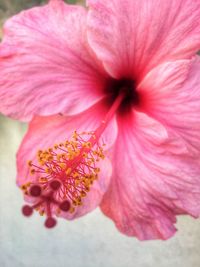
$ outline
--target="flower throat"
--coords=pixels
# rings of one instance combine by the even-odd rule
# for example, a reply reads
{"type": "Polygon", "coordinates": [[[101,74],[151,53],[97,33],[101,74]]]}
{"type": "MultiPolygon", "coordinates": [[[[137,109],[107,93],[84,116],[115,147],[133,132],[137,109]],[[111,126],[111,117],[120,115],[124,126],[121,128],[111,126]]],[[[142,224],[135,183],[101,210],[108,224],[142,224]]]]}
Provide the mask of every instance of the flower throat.
{"type": "Polygon", "coordinates": [[[112,118],[120,106],[125,97],[124,90],[122,93],[117,96],[105,117],[95,131],[91,132],[84,132],[80,134],[75,131],[73,132],[71,140],[66,140],[65,142],[57,144],[45,150],[39,150],[37,153],[37,163],[30,161],[28,163],[29,171],[30,175],[34,176],[34,182],[28,182],[21,186],[27,201],[31,201],[32,205],[24,205],[22,208],[22,212],[26,217],[31,216],[34,210],[39,211],[40,215],[46,214],[45,227],[50,228],[55,226],[57,222],[53,215],[55,213],[58,217],[62,213],[74,213],[79,206],[84,205],[83,199],[85,198],[94,182],[98,179],[100,170],[97,163],[105,158],[103,149],[104,143],[101,147],[99,143],[99,139],[112,118]]]}
{"type": "Polygon", "coordinates": [[[136,88],[136,81],[132,79],[124,78],[118,79],[120,80],[114,79],[113,78],[108,80],[106,85],[105,92],[108,96],[108,105],[110,106],[120,94],[121,94],[125,95],[119,106],[118,110],[119,114],[122,114],[129,113],[133,106],[136,107],[140,105],[141,103],[141,97],[136,88]]]}

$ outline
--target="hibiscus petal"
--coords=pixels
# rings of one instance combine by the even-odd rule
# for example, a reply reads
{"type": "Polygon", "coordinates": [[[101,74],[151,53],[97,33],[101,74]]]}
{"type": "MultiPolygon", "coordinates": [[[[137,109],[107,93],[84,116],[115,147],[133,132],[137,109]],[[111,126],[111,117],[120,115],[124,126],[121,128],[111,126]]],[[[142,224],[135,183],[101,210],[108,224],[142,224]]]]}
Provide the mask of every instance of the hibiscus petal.
{"type": "MultiPolygon", "coordinates": [[[[199,157],[200,147],[200,68],[200,57],[196,56],[193,60],[183,60],[165,63],[157,67],[150,72],[148,74],[139,86],[138,90],[142,96],[144,105],[146,112],[166,126],[170,134],[177,137],[177,141],[183,145],[176,146],[176,154],[177,153],[182,154],[184,153],[183,148],[185,148],[187,154],[190,152],[191,156],[199,157]],[[177,149],[180,148],[180,153],[177,149]]],[[[175,146],[173,149],[173,153],[175,153],[175,146]]]]}
{"type": "Polygon", "coordinates": [[[68,5],[61,1],[51,1],[48,5],[31,9],[13,17],[6,22],[4,29],[4,39],[0,46],[0,112],[18,119],[26,120],[30,120],[34,114],[41,115],[52,115],[60,112],[74,114],[86,109],[99,100],[102,96],[101,91],[104,86],[105,78],[105,72],[103,68],[89,49],[85,39],[86,17],[87,11],[82,7],[68,5]]]}
{"type": "Polygon", "coordinates": [[[119,118],[119,132],[115,148],[113,152],[113,174],[109,188],[104,197],[101,206],[103,212],[113,220],[120,231],[129,236],[136,236],[139,240],[156,239],[166,239],[170,237],[175,233],[176,229],[174,225],[176,219],[175,215],[188,213],[194,216],[200,215],[200,163],[198,158],[191,157],[190,153],[184,155],[173,153],[170,149],[174,142],[173,137],[169,135],[165,127],[157,121],[142,112],[135,111],[124,119],[119,118]]]}
{"type": "MultiPolygon", "coordinates": [[[[27,161],[32,160],[35,164],[37,161],[37,151],[47,149],[54,146],[55,143],[60,144],[58,143],[63,142],[67,139],[70,139],[73,132],[75,129],[79,134],[83,131],[91,131],[95,130],[105,115],[106,111],[102,103],[99,103],[79,115],[68,117],[57,115],[46,117],[36,117],[31,121],[28,132],[25,137],[19,149],[17,156],[17,168],[18,166],[17,184],[20,186],[28,182],[34,182],[41,176],[30,175],[27,161]]],[[[101,160],[98,166],[101,169],[99,179],[95,181],[90,191],[87,196],[83,201],[83,206],[78,207],[73,214],[67,213],[63,213],[60,215],[69,219],[81,216],[98,206],[101,200],[103,195],[107,189],[110,180],[111,172],[111,165],[109,159],[101,160]]],[[[117,127],[115,119],[113,119],[107,129],[103,134],[100,140],[99,144],[105,143],[107,150],[115,142],[117,134],[117,127]]]]}
{"type": "Polygon", "coordinates": [[[98,0],[86,0],[89,6],[88,23],[88,39],[91,46],[94,50],[99,58],[103,61],[106,68],[114,77],[128,76],[132,77],[133,73],[139,79],[138,74],[142,78],[142,74],[147,73],[150,69],[158,64],[167,60],[183,58],[188,58],[193,55],[199,50],[200,36],[200,29],[199,25],[200,15],[200,2],[196,0],[173,0],[169,1],[163,0],[136,0],[132,1],[124,0],[125,1],[117,0],[104,1],[98,0]]]}

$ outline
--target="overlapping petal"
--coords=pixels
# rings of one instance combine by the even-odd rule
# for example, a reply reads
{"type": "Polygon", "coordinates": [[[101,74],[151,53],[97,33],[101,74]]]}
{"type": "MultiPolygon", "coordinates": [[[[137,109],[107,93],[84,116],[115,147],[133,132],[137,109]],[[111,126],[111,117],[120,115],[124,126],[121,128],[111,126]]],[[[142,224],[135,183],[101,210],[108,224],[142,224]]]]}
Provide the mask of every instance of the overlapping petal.
{"type": "Polygon", "coordinates": [[[173,0],[169,1],[163,0],[136,0],[132,1],[126,0],[112,0],[108,1],[104,0],[88,0],[89,11],[88,18],[88,39],[91,46],[94,50],[99,58],[103,61],[106,68],[114,77],[129,76],[139,79],[152,68],[161,63],[167,60],[182,59],[187,58],[195,54],[200,49],[200,29],[199,25],[200,15],[200,2],[197,0],[173,0]]]}
{"type": "Polygon", "coordinates": [[[141,112],[135,111],[125,119],[119,117],[119,133],[113,154],[113,163],[114,167],[112,179],[109,188],[104,197],[101,207],[104,213],[108,216],[113,219],[119,230],[125,234],[131,236],[135,236],[141,240],[154,239],[166,239],[172,236],[176,230],[174,224],[176,221],[175,214],[188,214],[195,216],[200,216],[200,165],[199,158],[193,156],[189,153],[182,154],[174,153],[171,148],[176,141],[176,137],[170,136],[166,128],[156,120],[141,112]]]}
{"type": "Polygon", "coordinates": [[[20,13],[7,21],[4,28],[4,39],[0,46],[0,112],[18,119],[25,120],[31,119],[34,114],[45,115],[51,115],[59,113],[77,113],[85,109],[98,101],[102,96],[102,89],[104,86],[105,74],[102,66],[88,47],[85,36],[86,26],[86,10],[82,7],[68,5],[59,0],[52,0],[48,5],[41,7],[37,7],[20,13]]]}
{"type": "MultiPolygon", "coordinates": [[[[67,117],[58,115],[43,117],[36,117],[31,121],[28,132],[25,137],[21,145],[17,155],[18,176],[17,181],[18,185],[22,185],[28,181],[33,183],[38,177],[36,175],[30,176],[29,169],[27,163],[28,160],[33,160],[34,163],[37,163],[37,151],[41,149],[43,150],[54,146],[55,143],[59,143],[71,138],[73,131],[76,130],[79,134],[83,131],[92,131],[96,129],[104,116],[106,111],[101,102],[86,111],[76,116],[67,117]]],[[[84,200],[83,206],[78,208],[74,214],[64,213],[62,215],[69,219],[80,216],[90,211],[99,205],[103,195],[107,189],[110,179],[112,167],[109,160],[106,159],[99,163],[101,171],[99,179],[95,182],[87,196],[84,200]]],[[[104,133],[101,138],[100,143],[105,143],[107,150],[115,142],[117,134],[117,128],[115,119],[113,119],[111,123],[104,133]]]]}
{"type": "MultiPolygon", "coordinates": [[[[143,96],[146,112],[168,127],[170,134],[177,137],[177,141],[179,140],[181,151],[176,150],[176,153],[184,153],[184,149],[194,157],[199,157],[200,149],[200,74],[200,59],[197,55],[193,60],[183,60],[165,63],[155,68],[148,74],[140,85],[138,89],[143,96]]],[[[173,152],[175,154],[175,146],[173,152]]]]}

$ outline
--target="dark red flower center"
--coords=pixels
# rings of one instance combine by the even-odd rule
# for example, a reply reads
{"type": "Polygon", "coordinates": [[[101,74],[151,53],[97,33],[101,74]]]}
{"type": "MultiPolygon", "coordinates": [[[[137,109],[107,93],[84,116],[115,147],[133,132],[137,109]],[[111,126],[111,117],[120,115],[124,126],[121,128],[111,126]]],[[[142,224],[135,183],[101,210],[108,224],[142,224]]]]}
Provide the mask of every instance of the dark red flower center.
{"type": "Polygon", "coordinates": [[[110,79],[108,80],[106,86],[105,91],[108,96],[108,104],[111,105],[119,95],[123,93],[125,95],[123,100],[120,105],[118,109],[118,112],[122,113],[130,111],[130,109],[134,106],[139,106],[141,98],[140,100],[140,97],[139,92],[138,92],[136,87],[136,83],[134,80],[126,78],[119,79],[119,80],[110,78],[112,79],[110,79]]]}

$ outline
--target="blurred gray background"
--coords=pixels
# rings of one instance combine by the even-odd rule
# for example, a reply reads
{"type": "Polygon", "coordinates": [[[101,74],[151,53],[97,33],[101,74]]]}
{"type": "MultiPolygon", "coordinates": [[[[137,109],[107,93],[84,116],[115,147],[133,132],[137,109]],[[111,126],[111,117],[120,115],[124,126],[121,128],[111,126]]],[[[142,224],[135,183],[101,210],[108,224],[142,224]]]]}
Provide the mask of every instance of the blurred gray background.
{"type": "MultiPolygon", "coordinates": [[[[174,238],[167,241],[156,241],[140,242],[133,238],[129,238],[119,233],[112,222],[101,213],[99,209],[80,219],[72,222],[68,222],[60,220],[57,228],[47,231],[43,226],[44,219],[37,214],[29,219],[25,218],[21,215],[21,207],[23,204],[23,200],[21,192],[15,185],[16,168],[15,165],[15,154],[26,130],[26,125],[10,119],[0,116],[0,267],[106,267],[200,267],[200,220],[195,220],[189,217],[179,217],[177,225],[178,231],[174,238]]],[[[0,0],[0,16],[1,24],[9,16],[25,8],[41,3],[43,1],[7,0],[0,0]]]]}

